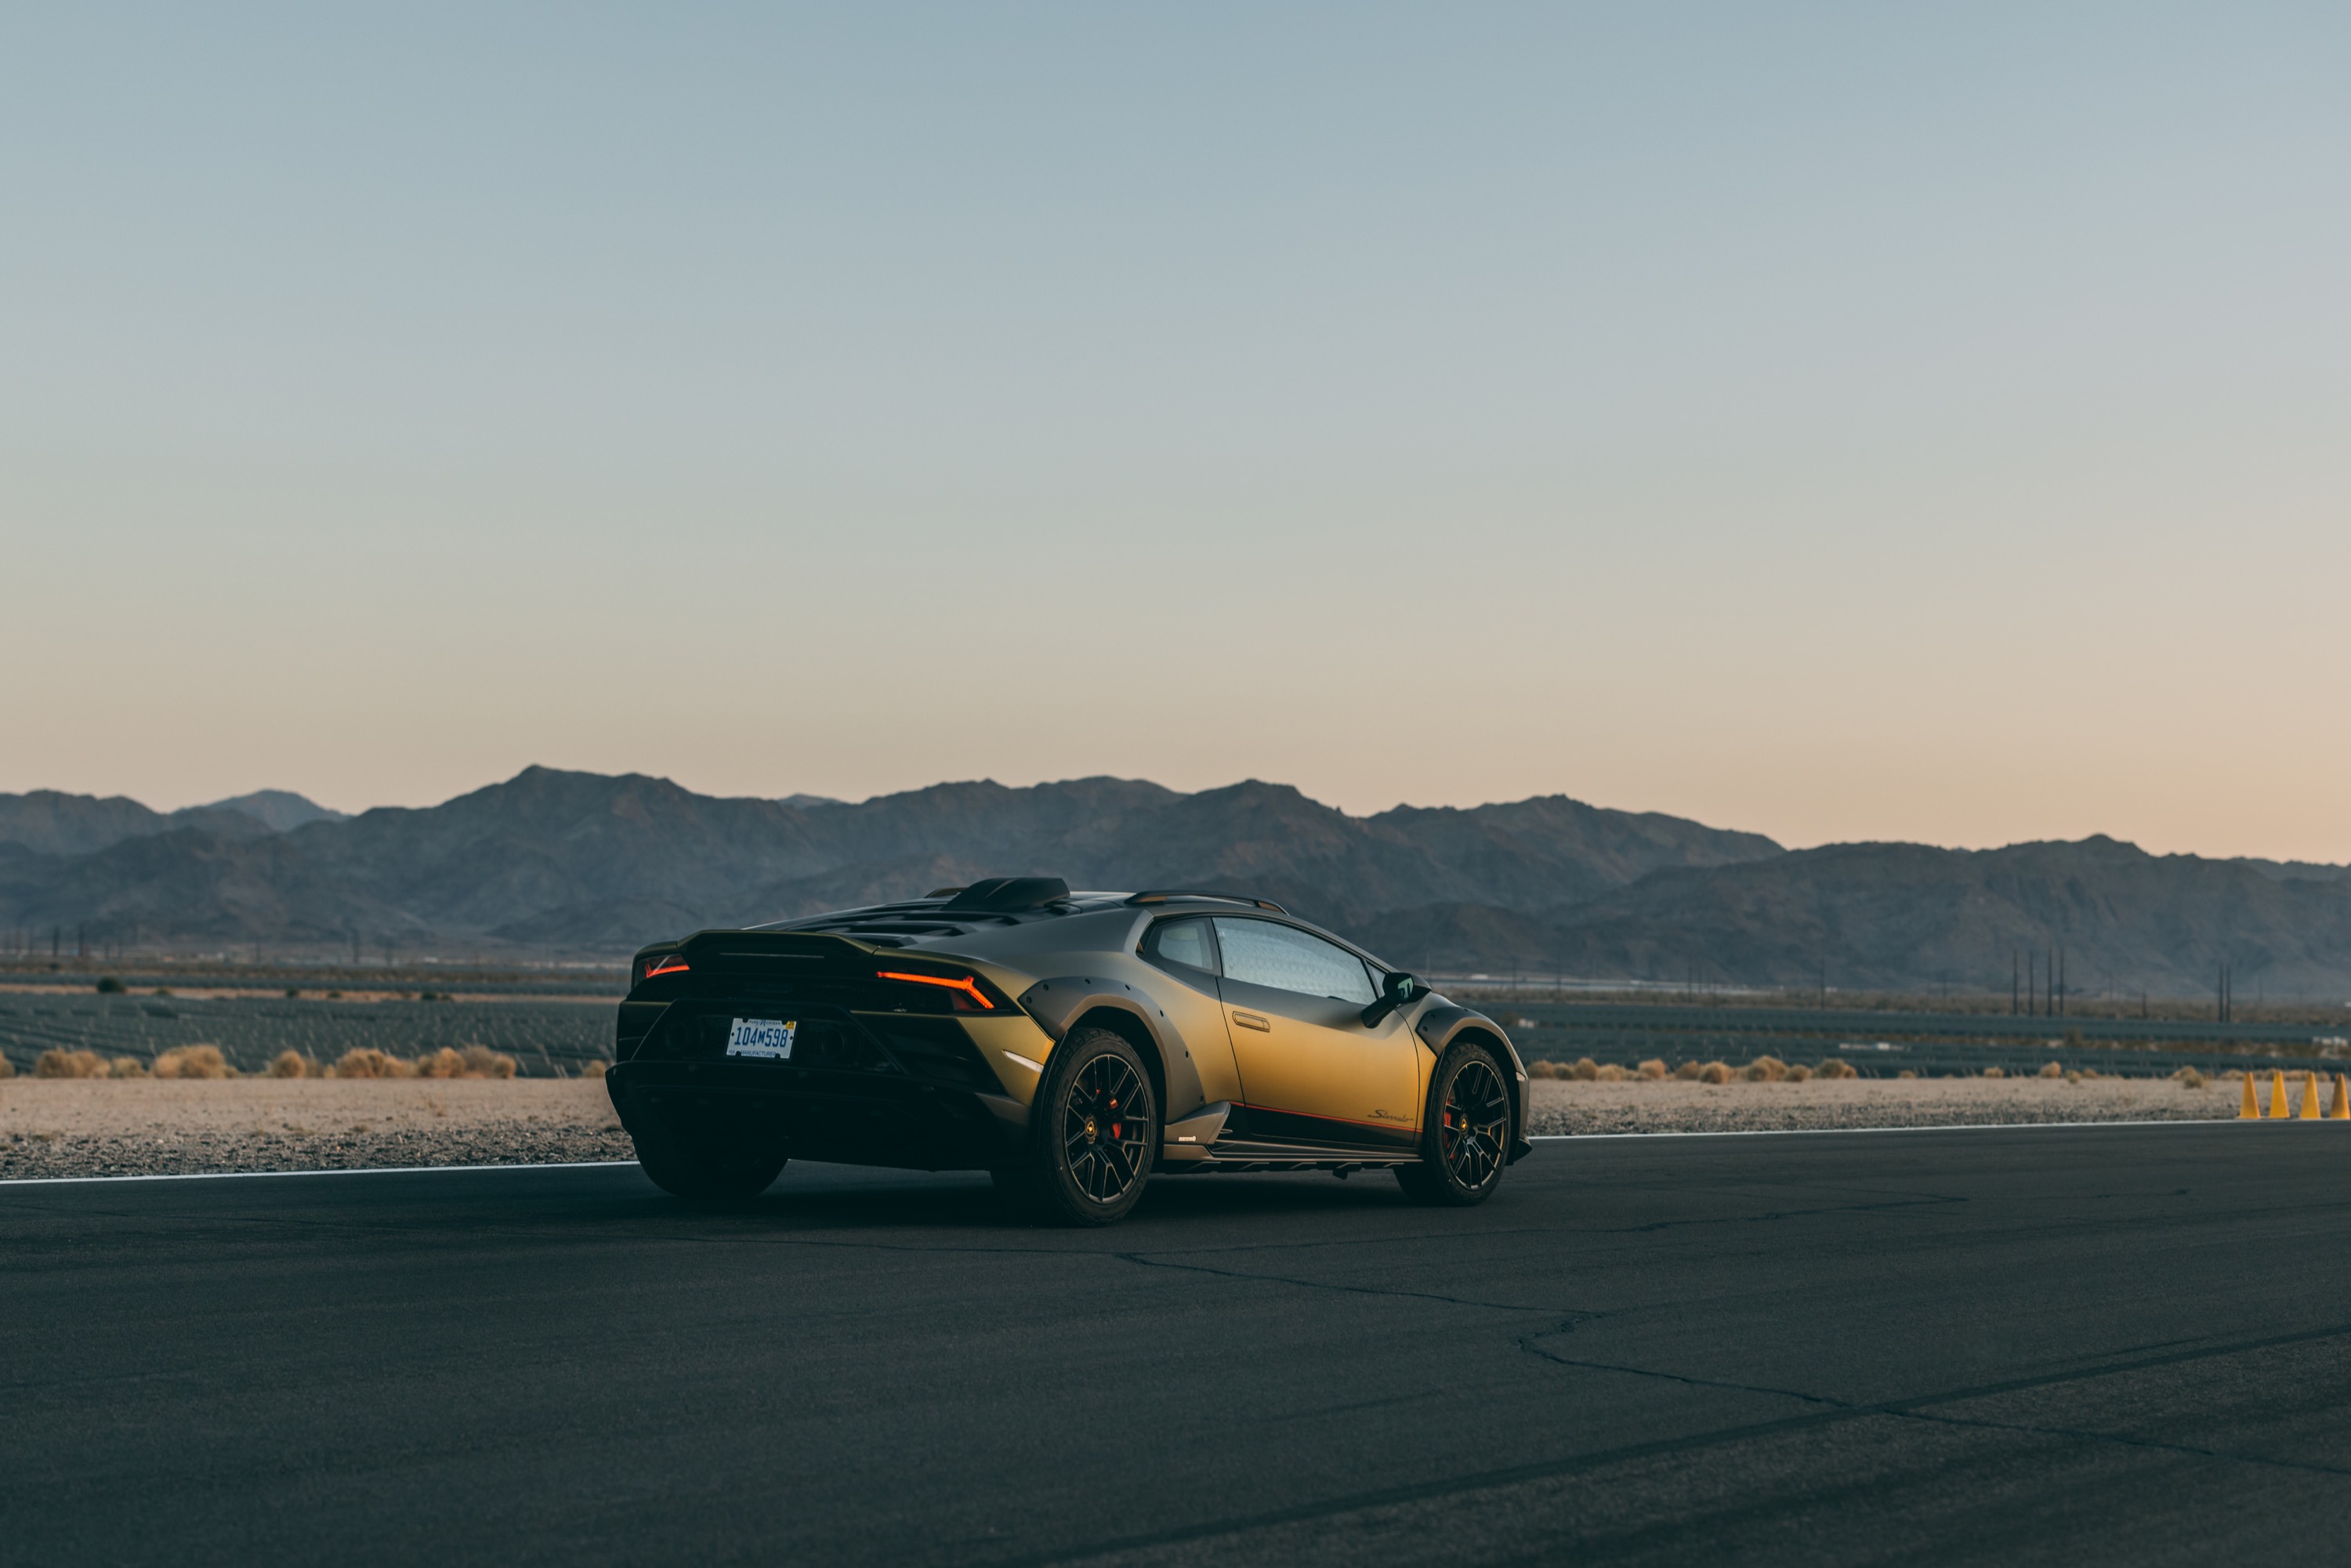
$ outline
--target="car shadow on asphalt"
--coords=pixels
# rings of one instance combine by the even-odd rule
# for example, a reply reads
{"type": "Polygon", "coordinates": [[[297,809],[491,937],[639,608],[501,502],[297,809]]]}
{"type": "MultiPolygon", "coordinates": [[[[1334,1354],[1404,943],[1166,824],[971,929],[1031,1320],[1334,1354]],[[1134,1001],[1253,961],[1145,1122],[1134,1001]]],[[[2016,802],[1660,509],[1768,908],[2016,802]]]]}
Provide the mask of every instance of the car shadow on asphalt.
{"type": "Polygon", "coordinates": [[[1214,1176],[1154,1180],[1134,1209],[1121,1223],[1101,1229],[1040,1225],[1024,1218],[1007,1204],[986,1177],[956,1173],[936,1175],[873,1173],[865,1181],[828,1176],[796,1188],[790,1170],[758,1199],[725,1206],[695,1206],[656,1194],[620,1201],[605,1211],[634,1220],[704,1220],[827,1228],[939,1229],[1038,1236],[1134,1235],[1166,1226],[1292,1216],[1328,1216],[1402,1210],[1411,1206],[1391,1178],[1358,1176],[1343,1182],[1326,1176],[1214,1176]]]}

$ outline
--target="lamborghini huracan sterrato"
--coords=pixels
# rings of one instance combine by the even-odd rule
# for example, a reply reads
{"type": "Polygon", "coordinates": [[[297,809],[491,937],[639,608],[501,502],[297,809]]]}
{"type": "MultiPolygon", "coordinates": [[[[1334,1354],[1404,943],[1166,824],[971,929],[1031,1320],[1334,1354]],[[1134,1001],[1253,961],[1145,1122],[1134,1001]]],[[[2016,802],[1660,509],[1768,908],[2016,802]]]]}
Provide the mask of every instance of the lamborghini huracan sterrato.
{"type": "Polygon", "coordinates": [[[790,1158],[931,1170],[987,1169],[1009,1196],[1048,1221],[1105,1224],[1128,1212],[1153,1174],[1389,1169],[1412,1198],[1451,1206],[1480,1203],[1522,1155],[1528,1075],[1502,1028],[1263,898],[1190,891],[1072,894],[1058,878],[994,878],[913,900],[747,929],[705,931],[637,954],[606,1086],[649,1177],[674,1195],[698,1200],[745,1198],[766,1189],[790,1158]]]}

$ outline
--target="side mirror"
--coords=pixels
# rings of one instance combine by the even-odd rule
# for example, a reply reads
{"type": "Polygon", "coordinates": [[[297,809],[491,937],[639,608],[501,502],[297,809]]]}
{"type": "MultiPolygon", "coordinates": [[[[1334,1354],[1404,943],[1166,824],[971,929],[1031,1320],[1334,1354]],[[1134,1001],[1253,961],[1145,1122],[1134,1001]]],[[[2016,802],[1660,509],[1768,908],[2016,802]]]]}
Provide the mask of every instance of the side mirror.
{"type": "Polygon", "coordinates": [[[1374,1027],[1392,1012],[1418,999],[1428,993],[1428,989],[1408,972],[1396,971],[1387,973],[1382,977],[1379,998],[1363,1010],[1362,1020],[1365,1027],[1374,1027]]]}

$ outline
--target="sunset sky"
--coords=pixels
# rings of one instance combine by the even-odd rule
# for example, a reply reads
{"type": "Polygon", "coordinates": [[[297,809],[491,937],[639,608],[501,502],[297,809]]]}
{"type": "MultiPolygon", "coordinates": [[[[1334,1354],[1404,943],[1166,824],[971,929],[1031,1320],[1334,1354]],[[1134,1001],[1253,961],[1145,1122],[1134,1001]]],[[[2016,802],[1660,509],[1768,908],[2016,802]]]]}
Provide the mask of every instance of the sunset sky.
{"type": "Polygon", "coordinates": [[[2351,861],[2351,20],[2343,6],[12,6],[0,21],[0,788],[126,793],[164,808],[275,785],[344,808],[433,802],[534,764],[657,773],[712,793],[862,796],[953,779],[1139,775],[1186,789],[1261,777],[1355,811],[1562,793],[1812,842],[1876,837],[1972,846],[2106,831],[2157,850],[2351,861]]]}

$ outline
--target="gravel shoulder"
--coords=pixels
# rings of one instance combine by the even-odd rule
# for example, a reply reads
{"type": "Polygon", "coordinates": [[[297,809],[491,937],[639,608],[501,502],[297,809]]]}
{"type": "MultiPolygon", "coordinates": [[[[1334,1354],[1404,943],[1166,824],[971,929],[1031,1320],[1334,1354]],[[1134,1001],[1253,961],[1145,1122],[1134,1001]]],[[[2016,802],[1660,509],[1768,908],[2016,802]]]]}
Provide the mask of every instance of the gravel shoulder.
{"type": "MultiPolygon", "coordinates": [[[[1529,1132],[1537,1134],[1792,1130],[2106,1121],[2222,1119],[2236,1115],[2241,1089],[2235,1080],[2219,1079],[2193,1090],[2168,1079],[2088,1078],[2078,1083],[2038,1077],[2004,1079],[1846,1080],[1706,1084],[1674,1080],[1607,1082],[1569,1080],[1533,1080],[1529,1132]]],[[[2299,1104],[2299,1082],[2291,1086],[2291,1103],[2299,1104]]]]}
{"type": "MultiPolygon", "coordinates": [[[[569,1080],[16,1080],[0,1082],[0,1179],[633,1159],[634,1152],[599,1082],[569,1080]]],[[[1534,1081],[1529,1131],[1535,1134],[1787,1130],[2096,1121],[2223,1119],[2236,1113],[2239,1088],[2228,1079],[2189,1091],[2168,1080],[1942,1079],[1735,1082],[1534,1081]]]]}
{"type": "Polygon", "coordinates": [[[0,1082],[0,1179],[39,1177],[538,1163],[634,1158],[634,1148],[619,1124],[601,1082],[591,1080],[47,1080],[19,1078],[0,1082]]]}

